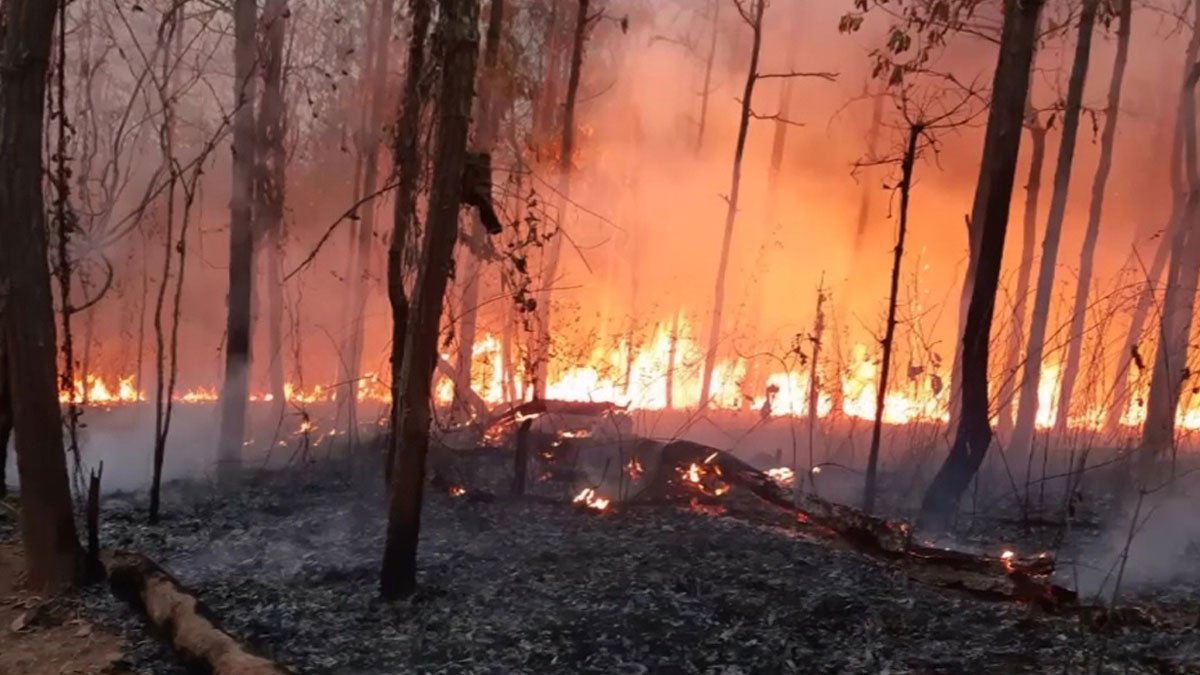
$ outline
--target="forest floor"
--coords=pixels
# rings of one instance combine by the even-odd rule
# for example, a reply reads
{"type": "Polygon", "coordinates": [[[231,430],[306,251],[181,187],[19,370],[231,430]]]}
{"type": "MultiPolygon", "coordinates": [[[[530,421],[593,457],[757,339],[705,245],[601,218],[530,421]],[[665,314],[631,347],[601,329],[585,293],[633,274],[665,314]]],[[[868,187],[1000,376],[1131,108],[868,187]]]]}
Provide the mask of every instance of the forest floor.
{"type": "MultiPolygon", "coordinates": [[[[208,484],[172,483],[165,486],[163,524],[147,528],[144,494],[109,495],[103,502],[102,546],[140,551],[161,563],[196,593],[228,630],[252,648],[303,674],[468,673],[887,673],[1041,672],[1200,673],[1200,584],[1182,584],[1130,600],[1142,608],[1102,627],[1081,611],[1052,615],[1028,605],[983,600],[910,581],[901,568],[762,519],[694,510],[685,505],[620,506],[602,513],[544,499],[474,501],[431,490],[426,499],[420,554],[420,591],[409,601],[387,606],[376,598],[385,517],[381,492],[312,470],[268,474],[238,490],[217,492],[208,484]]],[[[162,674],[183,672],[129,608],[99,587],[83,595],[89,619],[126,638],[125,663],[135,672],[162,674]]],[[[72,636],[82,624],[67,624],[59,641],[73,645],[88,641],[72,636]]]]}
{"type": "Polygon", "coordinates": [[[124,641],[117,630],[97,626],[89,619],[86,605],[78,598],[64,598],[50,601],[22,590],[20,584],[24,575],[24,559],[20,546],[0,543],[0,675],[93,675],[128,672],[123,660],[124,641]]]}

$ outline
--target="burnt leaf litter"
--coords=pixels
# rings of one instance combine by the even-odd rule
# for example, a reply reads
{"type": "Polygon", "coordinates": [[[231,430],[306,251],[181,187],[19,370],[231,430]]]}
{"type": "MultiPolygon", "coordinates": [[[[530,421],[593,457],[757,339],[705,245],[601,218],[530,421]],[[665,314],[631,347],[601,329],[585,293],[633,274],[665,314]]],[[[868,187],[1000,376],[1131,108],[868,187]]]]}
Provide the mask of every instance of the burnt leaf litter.
{"type": "MultiPolygon", "coordinates": [[[[145,526],[145,494],[111,495],[103,503],[102,545],[139,551],[160,562],[194,592],[231,633],[261,653],[303,674],[464,673],[1023,673],[1200,673],[1200,631],[1195,620],[1158,620],[1148,611],[1102,626],[1077,612],[1057,616],[1013,602],[991,602],[910,581],[900,568],[757,518],[673,505],[620,506],[601,512],[544,499],[471,500],[432,490],[426,496],[421,543],[419,591],[412,600],[390,605],[377,600],[378,566],[383,544],[383,495],[325,474],[288,472],[267,475],[231,491],[177,482],[164,487],[164,520],[157,529],[145,526]]],[[[130,642],[125,664],[132,672],[170,675],[184,672],[129,608],[98,587],[84,597],[93,619],[119,628],[130,642]]],[[[1194,587],[1168,589],[1166,599],[1195,608],[1200,595],[1194,587]]]]}

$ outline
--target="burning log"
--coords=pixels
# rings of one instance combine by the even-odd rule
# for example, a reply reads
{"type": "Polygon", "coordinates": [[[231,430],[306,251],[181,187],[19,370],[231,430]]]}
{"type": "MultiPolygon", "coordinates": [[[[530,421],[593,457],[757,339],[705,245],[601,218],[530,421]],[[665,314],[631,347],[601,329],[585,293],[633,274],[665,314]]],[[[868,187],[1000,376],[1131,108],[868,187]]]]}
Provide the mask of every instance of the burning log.
{"type": "Polygon", "coordinates": [[[536,399],[515,406],[493,417],[491,421],[485,426],[485,434],[494,428],[546,414],[569,415],[592,417],[602,417],[627,408],[610,402],[568,401],[536,399]]]}
{"type": "Polygon", "coordinates": [[[913,544],[909,524],[876,517],[854,508],[825,500],[811,494],[803,494],[795,504],[792,494],[766,473],[719,449],[687,441],[674,441],[663,446],[657,473],[642,494],[649,496],[669,496],[682,487],[698,490],[707,497],[719,497],[726,492],[705,483],[705,477],[711,475],[730,486],[742,487],[769,503],[794,513],[799,520],[831,533],[860,551],[890,560],[910,563],[907,568],[911,577],[940,587],[965,590],[981,597],[1034,602],[1049,610],[1077,603],[1076,592],[1048,582],[1048,578],[1054,571],[1054,559],[1044,555],[1033,558],[1018,558],[1010,552],[997,557],[913,544]]]}
{"type": "Polygon", "coordinates": [[[188,664],[215,675],[285,675],[290,671],[262,657],[251,654],[235,639],[219,627],[203,608],[198,599],[190,593],[171,575],[145,556],[129,552],[109,551],[101,555],[114,594],[142,611],[150,623],[188,664]]]}

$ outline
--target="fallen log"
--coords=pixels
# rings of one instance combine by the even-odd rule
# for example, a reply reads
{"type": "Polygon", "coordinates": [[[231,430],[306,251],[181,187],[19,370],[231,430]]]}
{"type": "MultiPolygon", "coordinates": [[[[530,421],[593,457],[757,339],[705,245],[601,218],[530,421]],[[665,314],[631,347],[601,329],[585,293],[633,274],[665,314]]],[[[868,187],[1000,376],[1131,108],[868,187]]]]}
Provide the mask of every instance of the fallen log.
{"type": "Polygon", "coordinates": [[[219,627],[203,608],[197,598],[189,592],[171,575],[151,560],[139,554],[119,551],[107,551],[101,555],[113,594],[139,609],[153,627],[188,665],[215,675],[284,675],[291,672],[263,657],[250,653],[234,638],[219,627]]]}
{"type": "Polygon", "coordinates": [[[538,399],[516,405],[498,414],[494,415],[484,429],[485,435],[493,428],[510,424],[529,418],[546,414],[569,415],[595,417],[602,417],[628,408],[609,402],[571,401],[538,399]]]}
{"type": "Polygon", "coordinates": [[[1031,558],[997,557],[921,545],[913,542],[909,525],[901,521],[889,521],[848,506],[827,501],[811,494],[802,494],[796,502],[793,495],[764,473],[729,453],[713,447],[686,441],[675,441],[662,445],[657,472],[641,495],[668,496],[698,490],[704,495],[719,496],[724,493],[704,481],[709,474],[729,485],[745,489],[767,502],[794,513],[797,519],[831,533],[860,551],[906,564],[912,578],[946,588],[962,589],[980,597],[1029,601],[1051,610],[1076,604],[1077,593],[1047,581],[1054,570],[1054,559],[1046,556],[1031,558]]]}

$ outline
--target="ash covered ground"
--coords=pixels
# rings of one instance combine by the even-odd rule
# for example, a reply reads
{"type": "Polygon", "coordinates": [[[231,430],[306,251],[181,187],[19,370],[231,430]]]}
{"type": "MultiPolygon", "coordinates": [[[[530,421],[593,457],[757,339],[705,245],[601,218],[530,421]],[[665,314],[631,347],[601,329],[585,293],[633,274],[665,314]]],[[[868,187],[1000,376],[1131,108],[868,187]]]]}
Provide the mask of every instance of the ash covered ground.
{"type": "MultiPolygon", "coordinates": [[[[271,473],[232,491],[216,492],[206,484],[172,483],[165,488],[165,521],[157,528],[146,527],[143,495],[107,496],[103,506],[103,545],[142,551],[178,575],[237,638],[302,674],[435,673],[729,673],[1200,672],[1200,632],[1193,609],[1200,604],[1195,585],[1160,590],[1172,602],[1172,611],[1144,610],[1100,628],[1082,612],[1056,616],[1010,602],[990,602],[908,581],[902,569],[784,528],[735,516],[705,514],[677,505],[625,506],[602,514],[546,500],[475,502],[433,491],[426,498],[420,555],[420,593],[410,601],[390,606],[376,600],[384,524],[382,494],[323,471],[271,473]]],[[[130,640],[129,664],[136,673],[180,673],[172,657],[147,636],[129,609],[98,589],[89,595],[91,612],[125,631],[130,640]]]]}

